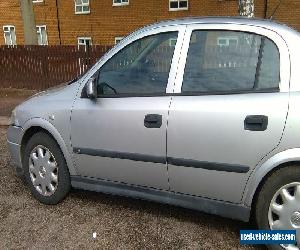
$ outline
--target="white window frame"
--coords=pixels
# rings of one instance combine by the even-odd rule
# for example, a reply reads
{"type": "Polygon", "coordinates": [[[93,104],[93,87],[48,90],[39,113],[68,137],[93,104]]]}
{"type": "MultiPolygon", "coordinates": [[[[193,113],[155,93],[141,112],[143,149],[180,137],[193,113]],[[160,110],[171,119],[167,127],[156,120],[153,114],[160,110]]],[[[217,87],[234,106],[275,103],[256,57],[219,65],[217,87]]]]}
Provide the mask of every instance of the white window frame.
{"type": "Polygon", "coordinates": [[[78,15],[83,14],[90,14],[90,0],[88,0],[88,3],[83,3],[82,0],[81,0],[81,4],[77,4],[76,1],[77,0],[74,0],[75,10],[75,14],[80,14],[78,15]],[[83,11],[83,7],[84,7],[87,6],[89,7],[89,10],[87,11],[83,11]],[[78,6],[82,8],[82,11],[77,11],[77,8],[78,6]]]}
{"type": "Polygon", "coordinates": [[[44,44],[38,44],[41,45],[48,45],[48,39],[47,26],[45,25],[37,25],[36,28],[40,30],[35,31],[37,32],[35,33],[39,36],[41,36],[42,35],[41,30],[41,28],[45,28],[46,34],[46,43],[44,44]]]}
{"type": "Polygon", "coordinates": [[[41,3],[45,0],[34,0],[31,2],[36,3],[41,3]]]}
{"type": "Polygon", "coordinates": [[[169,46],[172,47],[174,46],[175,48],[177,41],[177,39],[171,38],[169,40],[169,46]],[[175,45],[174,43],[175,41],[175,45]]]}
{"type": "Polygon", "coordinates": [[[189,8],[189,0],[169,0],[169,11],[179,11],[188,10],[189,8]],[[178,8],[171,8],[171,2],[177,2],[178,4],[178,8]],[[179,7],[179,3],[182,2],[187,2],[187,7],[179,7]]]}
{"type": "Polygon", "coordinates": [[[5,45],[9,46],[13,46],[17,45],[16,30],[15,26],[13,25],[5,25],[3,26],[3,30],[4,34],[3,32],[4,37],[5,45]],[[7,44],[5,33],[9,33],[8,32],[4,30],[7,28],[9,29],[10,36],[10,40],[13,41],[11,32],[11,28],[13,28],[15,37],[15,44],[7,44]]]}
{"type": "Polygon", "coordinates": [[[230,40],[235,40],[237,43],[238,45],[238,37],[232,37],[229,36],[225,37],[218,37],[217,41],[217,45],[221,47],[225,47],[229,46],[230,42],[230,40]],[[220,44],[220,40],[226,40],[226,44],[220,44]]]}
{"type": "Polygon", "coordinates": [[[124,6],[129,5],[129,0],[127,0],[127,2],[123,0],[121,0],[121,3],[116,3],[115,0],[113,0],[113,6],[124,6]]]}
{"type": "Polygon", "coordinates": [[[118,37],[115,37],[115,44],[119,43],[124,37],[122,36],[118,37]]]}
{"type": "Polygon", "coordinates": [[[86,43],[82,44],[79,43],[79,40],[86,40],[84,41],[89,40],[90,41],[90,45],[92,45],[92,38],[90,37],[77,37],[77,43],[79,48],[79,46],[83,46],[87,47],[86,43]]]}
{"type": "Polygon", "coordinates": [[[37,25],[36,28],[40,30],[37,30],[37,35],[40,36],[42,35],[41,30],[41,28],[45,28],[46,36],[46,44],[38,44],[40,45],[44,45],[42,46],[47,45],[48,45],[48,38],[47,29],[46,25],[37,25]]]}

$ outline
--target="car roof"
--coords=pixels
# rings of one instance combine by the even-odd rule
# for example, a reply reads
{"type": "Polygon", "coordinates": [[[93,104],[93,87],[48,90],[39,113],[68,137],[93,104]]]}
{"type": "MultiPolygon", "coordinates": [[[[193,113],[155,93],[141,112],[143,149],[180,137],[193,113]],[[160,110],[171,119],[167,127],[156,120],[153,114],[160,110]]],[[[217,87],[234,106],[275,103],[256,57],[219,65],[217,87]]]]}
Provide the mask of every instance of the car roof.
{"type": "Polygon", "coordinates": [[[300,33],[286,25],[272,20],[267,19],[251,18],[237,16],[235,17],[224,17],[220,16],[216,17],[209,16],[211,17],[192,17],[184,18],[169,20],[161,21],[147,26],[139,30],[140,31],[147,29],[157,28],[161,27],[179,25],[204,24],[235,24],[255,26],[266,28],[274,31],[282,35],[289,33],[295,33],[300,36],[300,33]]]}

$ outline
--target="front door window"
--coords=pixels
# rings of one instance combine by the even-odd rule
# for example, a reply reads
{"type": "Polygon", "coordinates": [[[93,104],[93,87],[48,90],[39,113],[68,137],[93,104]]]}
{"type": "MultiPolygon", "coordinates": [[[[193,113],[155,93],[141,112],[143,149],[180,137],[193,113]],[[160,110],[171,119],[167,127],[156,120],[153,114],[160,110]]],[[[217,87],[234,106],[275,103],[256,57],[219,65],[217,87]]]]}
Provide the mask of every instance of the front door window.
{"type": "Polygon", "coordinates": [[[168,81],[171,64],[177,39],[177,32],[167,32],[145,37],[136,41],[125,47],[104,64],[100,70],[100,73],[98,77],[98,92],[100,96],[111,96],[134,95],[160,95],[165,93],[168,81]],[[172,45],[168,42],[172,39],[172,45]]]}

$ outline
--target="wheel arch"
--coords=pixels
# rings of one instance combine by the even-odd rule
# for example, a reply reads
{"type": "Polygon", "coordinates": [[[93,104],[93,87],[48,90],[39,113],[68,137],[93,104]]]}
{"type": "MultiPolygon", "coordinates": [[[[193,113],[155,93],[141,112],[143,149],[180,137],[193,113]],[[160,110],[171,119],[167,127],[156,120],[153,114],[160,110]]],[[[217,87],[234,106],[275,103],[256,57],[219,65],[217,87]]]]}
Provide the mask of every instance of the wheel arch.
{"type": "Polygon", "coordinates": [[[42,118],[33,118],[25,123],[23,127],[24,129],[24,133],[22,137],[21,144],[20,152],[21,154],[21,159],[23,159],[23,155],[25,146],[29,139],[36,133],[40,132],[44,132],[51,136],[57,143],[61,150],[65,158],[68,168],[70,175],[76,175],[76,169],[75,169],[70,151],[71,147],[70,142],[69,145],[69,149],[68,150],[68,146],[63,138],[57,129],[48,121],[42,118]]]}
{"type": "Polygon", "coordinates": [[[252,207],[256,200],[260,190],[268,178],[270,176],[276,171],[282,168],[293,165],[296,166],[298,165],[300,168],[300,148],[295,148],[293,149],[289,149],[276,154],[260,165],[256,167],[252,173],[246,186],[242,202],[247,206],[252,207]]]}

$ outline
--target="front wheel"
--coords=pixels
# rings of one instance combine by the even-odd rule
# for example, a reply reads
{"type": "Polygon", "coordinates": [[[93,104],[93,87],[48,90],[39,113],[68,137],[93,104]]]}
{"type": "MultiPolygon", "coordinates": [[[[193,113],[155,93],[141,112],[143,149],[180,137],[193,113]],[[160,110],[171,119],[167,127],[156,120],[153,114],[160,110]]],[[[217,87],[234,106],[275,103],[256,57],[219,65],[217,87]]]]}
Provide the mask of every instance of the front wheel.
{"type": "Polygon", "coordinates": [[[261,190],[258,196],[255,212],[256,222],[259,228],[265,230],[286,230],[288,229],[297,231],[297,243],[292,245],[269,245],[268,248],[274,250],[299,250],[300,246],[300,166],[290,166],[278,170],[268,177],[261,190]]]}
{"type": "Polygon", "coordinates": [[[64,156],[55,140],[45,132],[38,132],[31,137],[25,147],[23,158],[23,166],[26,180],[30,188],[32,194],[36,199],[45,204],[56,204],[65,198],[70,189],[70,177],[64,156]]]}

